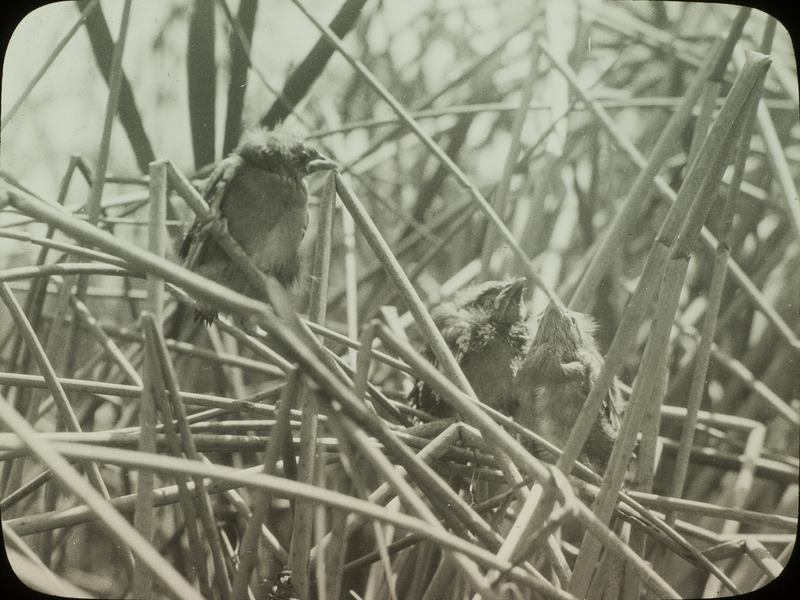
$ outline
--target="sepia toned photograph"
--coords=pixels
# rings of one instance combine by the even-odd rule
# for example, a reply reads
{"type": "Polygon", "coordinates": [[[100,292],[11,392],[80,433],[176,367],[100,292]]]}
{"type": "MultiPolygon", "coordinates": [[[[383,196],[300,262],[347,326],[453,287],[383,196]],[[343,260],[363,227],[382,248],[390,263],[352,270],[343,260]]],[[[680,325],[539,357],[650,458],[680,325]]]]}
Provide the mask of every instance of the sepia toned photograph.
{"type": "Polygon", "coordinates": [[[68,0],[21,12],[4,50],[0,104],[0,515],[8,596],[175,600],[637,600],[737,597],[757,592],[776,599],[796,593],[796,544],[800,496],[800,106],[795,48],[781,17],[751,6],[704,2],[580,0],[68,0]]]}

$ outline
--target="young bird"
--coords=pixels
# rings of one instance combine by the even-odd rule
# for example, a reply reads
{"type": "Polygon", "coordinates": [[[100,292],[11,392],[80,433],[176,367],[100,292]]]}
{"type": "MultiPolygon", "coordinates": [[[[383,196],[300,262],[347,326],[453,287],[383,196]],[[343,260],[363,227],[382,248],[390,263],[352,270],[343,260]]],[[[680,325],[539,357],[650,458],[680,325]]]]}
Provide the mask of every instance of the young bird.
{"type": "MultiPolygon", "coordinates": [[[[540,317],[533,341],[517,373],[514,385],[519,404],[514,420],[561,448],[565,444],[586,398],[603,365],[603,360],[593,336],[597,324],[589,315],[568,310],[559,300],[553,299],[540,317]]],[[[602,404],[601,410],[588,438],[581,458],[599,474],[603,474],[619,431],[625,404],[615,380],[602,404]]]]}
{"type": "MultiPolygon", "coordinates": [[[[282,130],[268,131],[263,129],[247,133],[232,154],[218,164],[201,191],[213,211],[226,220],[228,232],[243,248],[261,270],[274,276],[284,286],[291,286],[299,276],[300,264],[298,250],[308,222],[308,190],[304,178],[315,171],[337,168],[337,164],[326,158],[292,134],[282,130]]],[[[203,228],[203,224],[196,219],[182,243],[179,254],[187,268],[216,282],[248,295],[253,293],[244,275],[233,264],[225,251],[203,228]]],[[[195,311],[195,319],[201,319],[210,324],[217,315],[217,306],[199,305],[195,311]]]]}
{"type": "MultiPolygon", "coordinates": [[[[453,300],[442,303],[433,310],[431,315],[477,396],[483,403],[511,416],[516,411],[516,402],[513,396],[513,379],[520,362],[525,354],[530,338],[527,319],[527,308],[522,298],[526,283],[524,277],[511,281],[492,281],[470,287],[457,294],[453,300]]],[[[435,417],[445,417],[454,415],[453,411],[440,397],[438,393],[422,381],[417,381],[408,398],[411,404],[435,417]]],[[[423,355],[434,365],[438,366],[431,349],[426,349],[423,355]]]]}

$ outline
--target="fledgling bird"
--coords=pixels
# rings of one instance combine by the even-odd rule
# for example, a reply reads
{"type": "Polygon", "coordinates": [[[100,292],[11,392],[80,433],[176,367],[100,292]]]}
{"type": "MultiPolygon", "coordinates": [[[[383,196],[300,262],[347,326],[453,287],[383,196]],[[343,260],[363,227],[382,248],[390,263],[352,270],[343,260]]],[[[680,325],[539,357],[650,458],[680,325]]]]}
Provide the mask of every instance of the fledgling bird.
{"type": "MultiPolygon", "coordinates": [[[[519,404],[514,420],[559,447],[564,446],[587,396],[603,365],[603,358],[598,349],[594,337],[596,324],[590,316],[567,309],[559,300],[553,299],[539,318],[534,338],[518,370],[514,385],[519,404]]],[[[603,401],[600,413],[588,437],[581,459],[599,474],[603,474],[619,431],[625,403],[615,379],[607,396],[603,401]]]]}
{"type": "MultiPolygon", "coordinates": [[[[477,396],[483,403],[508,415],[513,414],[517,407],[513,394],[513,379],[530,341],[527,307],[523,299],[526,283],[524,277],[511,281],[492,281],[472,286],[458,293],[452,300],[444,302],[431,311],[431,315],[477,396]]],[[[454,412],[438,393],[422,381],[417,381],[409,395],[411,405],[439,418],[453,416],[454,412]]],[[[431,350],[426,348],[423,355],[434,365],[439,366],[431,350]]]]}
{"type": "MultiPolygon", "coordinates": [[[[228,231],[261,270],[274,276],[283,286],[290,286],[297,280],[300,269],[299,247],[308,223],[308,189],[304,178],[316,171],[337,168],[337,164],[324,156],[290,132],[281,129],[270,131],[262,129],[246,133],[234,151],[217,165],[201,191],[213,211],[225,220],[228,231]]],[[[221,246],[203,230],[204,225],[196,220],[182,242],[179,254],[187,268],[216,282],[248,295],[253,293],[245,276],[237,269],[221,246]]],[[[200,304],[195,311],[195,318],[211,323],[217,315],[217,307],[200,304]]]]}
{"type": "MultiPolygon", "coordinates": [[[[513,393],[514,376],[530,342],[527,304],[523,298],[526,287],[525,278],[509,281],[491,281],[467,287],[433,309],[431,315],[479,400],[483,403],[509,416],[517,409],[513,393]]],[[[424,542],[412,554],[405,554],[399,559],[398,582],[405,583],[413,580],[413,587],[407,589],[404,598],[441,597],[442,589],[433,594],[431,579],[444,582],[448,594],[465,584],[449,562],[439,563],[439,549],[429,542],[424,542]],[[425,569],[420,571],[422,556],[425,569]]],[[[407,399],[411,405],[437,418],[456,416],[455,411],[425,381],[417,380],[407,399]]],[[[479,502],[498,492],[489,490],[489,483],[483,482],[476,486],[474,480],[468,484],[473,501],[479,502]]],[[[447,475],[447,479],[452,487],[467,486],[460,477],[447,475]]],[[[430,348],[425,348],[422,355],[435,366],[439,366],[430,348]]]]}

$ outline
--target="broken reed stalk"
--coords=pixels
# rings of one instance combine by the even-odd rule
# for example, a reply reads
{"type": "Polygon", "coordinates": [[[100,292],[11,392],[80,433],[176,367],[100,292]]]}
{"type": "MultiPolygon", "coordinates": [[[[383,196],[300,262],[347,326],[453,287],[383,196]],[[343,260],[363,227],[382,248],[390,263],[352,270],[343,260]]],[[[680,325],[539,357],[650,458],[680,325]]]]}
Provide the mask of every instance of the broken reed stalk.
{"type": "MultiPolygon", "coordinates": [[[[641,198],[645,197],[650,187],[655,184],[658,189],[666,191],[670,188],[663,179],[657,176],[660,169],[672,150],[673,143],[691,116],[691,112],[710,77],[720,64],[727,65],[733,48],[731,41],[735,42],[739,38],[735,34],[738,20],[724,42],[718,39],[707,53],[705,58],[681,99],[680,105],[673,112],[650,153],[647,161],[642,160],[642,167],[611,223],[602,237],[601,242],[569,303],[570,309],[587,312],[592,308],[592,299],[603,276],[608,271],[612,258],[612,253],[633,225],[641,198]]],[[[618,134],[612,120],[603,108],[585,94],[576,77],[568,71],[566,64],[561,64],[562,72],[567,73],[573,83],[573,88],[584,100],[620,148],[627,149],[629,155],[638,157],[640,153],[618,134]]]]}
{"type": "MultiPolygon", "coordinates": [[[[699,410],[701,404],[719,311],[721,306],[728,261],[730,255],[729,238],[733,220],[736,210],[736,202],[744,173],[745,162],[750,148],[750,137],[753,127],[755,114],[753,110],[745,111],[735,151],[734,170],[731,184],[722,201],[722,227],[718,235],[719,240],[714,255],[714,262],[708,294],[708,301],[703,322],[700,340],[696,353],[691,384],[686,404],[687,413],[684,421],[671,489],[671,495],[680,498],[683,493],[699,410]]],[[[673,524],[675,519],[674,513],[667,513],[666,520],[669,524],[673,524]]]]}
{"type": "MultiPolygon", "coordinates": [[[[703,144],[678,194],[678,198],[665,219],[650,252],[643,276],[609,350],[603,369],[586,401],[558,464],[568,468],[585,441],[584,431],[594,422],[597,413],[588,413],[587,407],[599,410],[599,403],[606,393],[616,364],[609,359],[622,332],[627,334],[626,321],[633,308],[639,304],[638,311],[650,304],[650,294],[638,294],[639,290],[660,290],[657,315],[641,361],[642,368],[635,382],[619,436],[614,446],[601,492],[594,504],[597,515],[604,522],[608,522],[639,430],[649,402],[661,402],[664,392],[669,335],[688,262],[688,249],[698,234],[711,205],[703,196],[714,190],[726,164],[734,123],[744,116],[748,101],[760,95],[760,87],[770,63],[769,57],[751,52],[747,64],[737,78],[719,114],[703,144]],[[650,287],[644,287],[644,279],[649,279],[650,287]]],[[[588,590],[594,565],[601,548],[590,536],[585,536],[575,569],[571,590],[581,597],[588,590]]]]}
{"type": "Polygon", "coordinates": [[[658,287],[672,241],[676,236],[707,170],[718,153],[713,148],[721,148],[720,144],[731,128],[731,122],[737,118],[751,88],[760,76],[759,70],[764,70],[769,66],[765,57],[740,75],[730,93],[704,145],[705,150],[699,154],[699,159],[692,167],[658,234],[659,242],[653,245],[647,259],[641,278],[624,314],[622,320],[606,355],[604,365],[585,402],[558,464],[560,468],[568,470],[579,454],[588,436],[589,431],[600,409],[600,405],[609,388],[614,375],[631,344],[634,332],[641,322],[652,299],[652,294],[658,287]]]}

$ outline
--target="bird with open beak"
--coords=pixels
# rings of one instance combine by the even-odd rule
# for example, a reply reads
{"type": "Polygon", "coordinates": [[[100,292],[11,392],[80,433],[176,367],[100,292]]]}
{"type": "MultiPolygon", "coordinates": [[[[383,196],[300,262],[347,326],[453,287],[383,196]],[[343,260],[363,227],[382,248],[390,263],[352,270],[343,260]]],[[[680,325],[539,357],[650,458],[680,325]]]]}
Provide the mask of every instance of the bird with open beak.
{"type": "MultiPolygon", "coordinates": [[[[281,129],[270,131],[262,129],[246,133],[234,151],[217,165],[200,192],[226,222],[228,231],[262,271],[272,275],[284,286],[291,286],[297,280],[300,270],[299,247],[308,223],[308,189],[304,178],[317,171],[338,168],[337,163],[323,156],[292,133],[281,129]]],[[[178,254],[187,268],[216,282],[248,295],[253,293],[247,279],[233,263],[220,245],[204,231],[201,223],[196,219],[183,241],[178,254]]],[[[195,309],[195,318],[211,323],[217,315],[217,307],[201,304],[195,309]]]]}
{"type": "MultiPolygon", "coordinates": [[[[491,281],[469,287],[461,291],[451,300],[442,303],[432,310],[431,315],[477,396],[483,403],[511,416],[516,408],[516,401],[513,395],[513,379],[530,341],[526,305],[523,299],[526,283],[524,277],[510,281],[491,281]]],[[[408,396],[412,405],[435,417],[453,416],[454,412],[431,387],[419,380],[408,396]]],[[[438,366],[431,349],[424,349],[424,355],[433,364],[438,366]]]]}
{"type": "MultiPolygon", "coordinates": [[[[539,318],[535,335],[516,375],[514,386],[519,403],[514,420],[559,447],[564,446],[585,400],[603,365],[603,358],[598,349],[594,337],[596,324],[590,316],[567,309],[558,299],[554,297],[539,318]]],[[[604,472],[620,427],[625,405],[616,379],[602,405],[600,412],[583,449],[582,460],[600,474],[604,472]]],[[[535,447],[534,452],[541,455],[547,453],[535,447]]]]}

